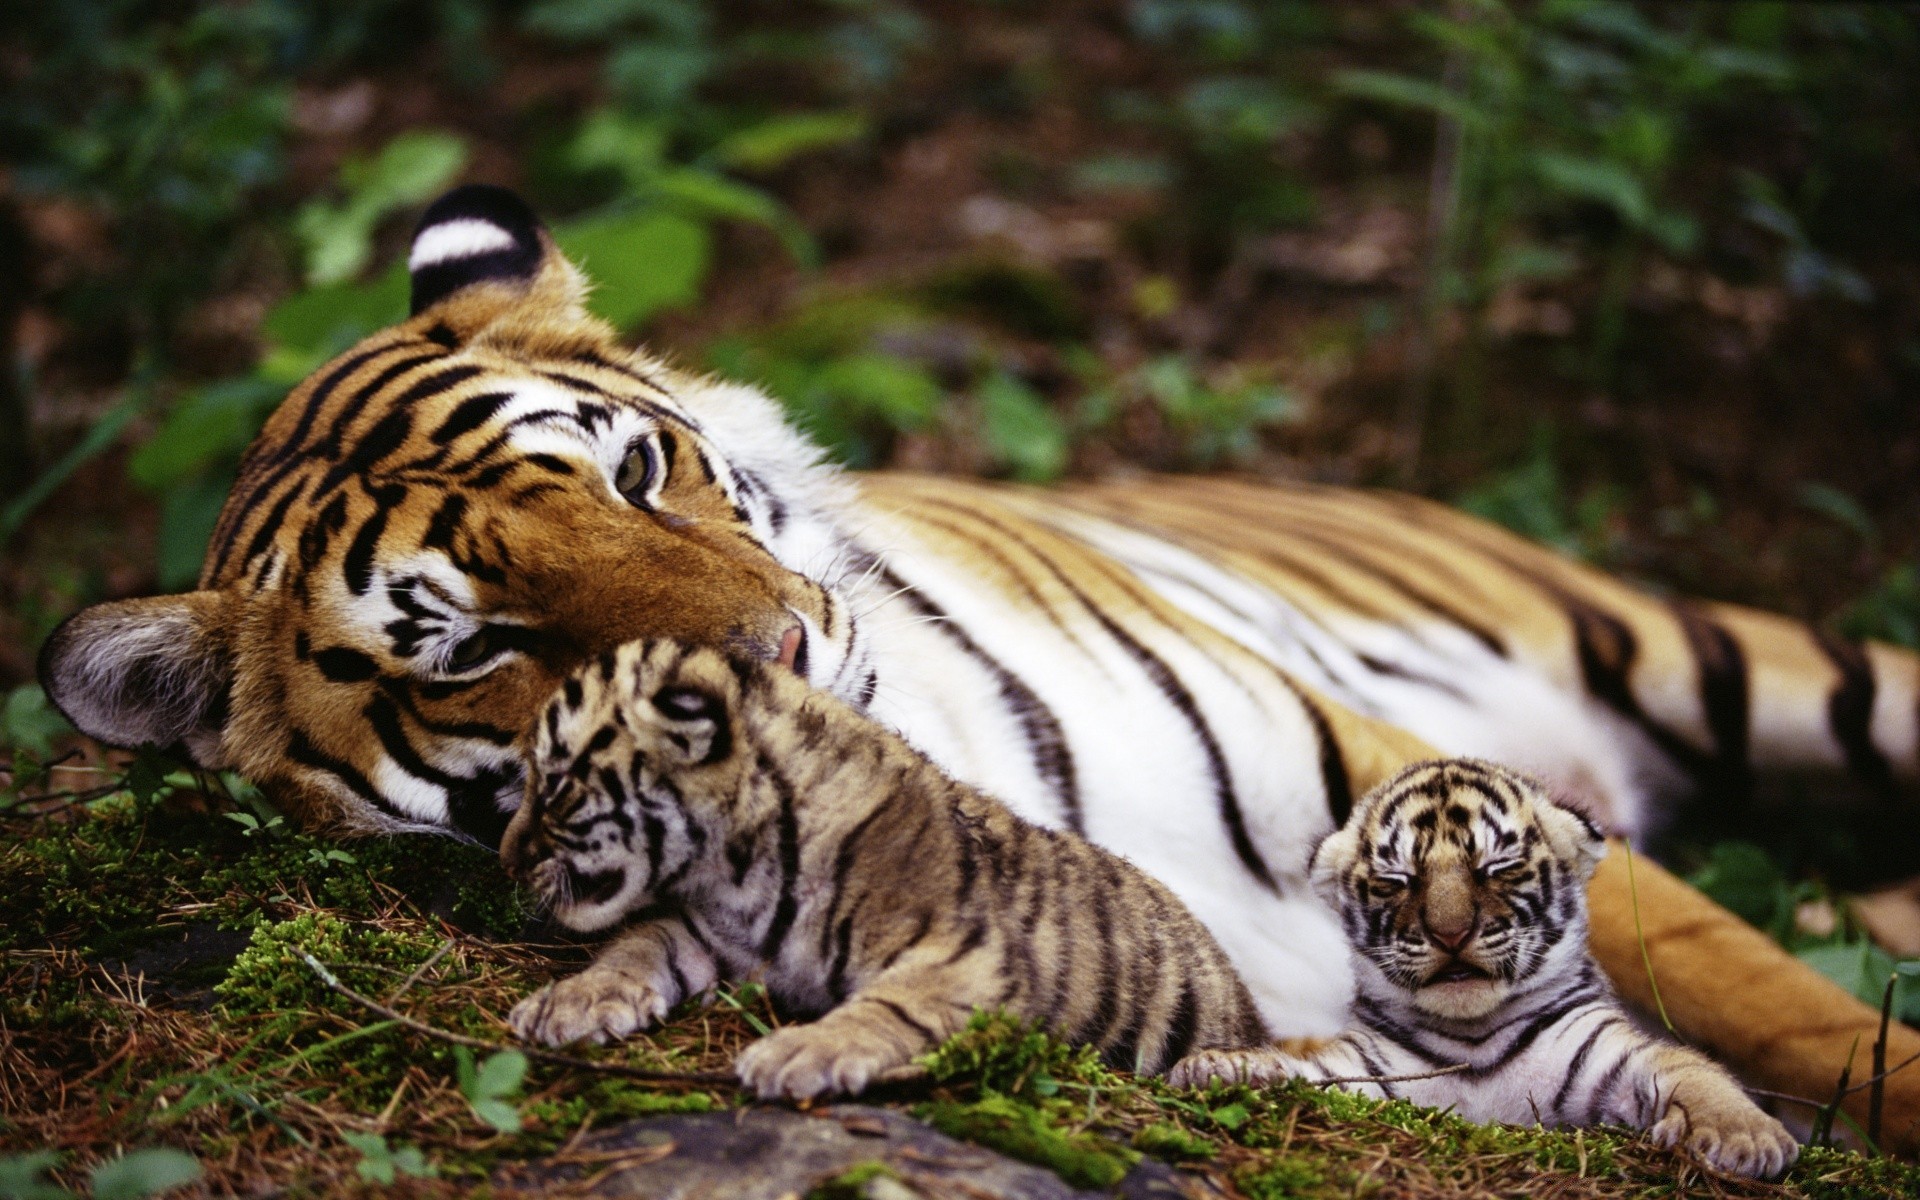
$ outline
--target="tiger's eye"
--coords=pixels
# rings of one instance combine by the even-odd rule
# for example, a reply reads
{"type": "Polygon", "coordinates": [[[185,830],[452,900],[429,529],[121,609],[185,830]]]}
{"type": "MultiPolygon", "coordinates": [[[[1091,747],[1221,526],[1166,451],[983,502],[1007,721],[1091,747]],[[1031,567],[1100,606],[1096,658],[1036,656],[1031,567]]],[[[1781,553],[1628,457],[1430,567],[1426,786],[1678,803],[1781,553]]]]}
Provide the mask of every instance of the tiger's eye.
{"type": "Polygon", "coordinates": [[[447,662],[449,668],[456,671],[465,671],[480,665],[495,655],[500,648],[499,641],[490,627],[484,628],[458,643],[449,655],[447,662]]]}
{"type": "Polygon", "coordinates": [[[633,443],[617,468],[614,480],[616,488],[623,497],[636,506],[645,507],[648,489],[654,481],[657,470],[657,459],[653,445],[647,441],[633,443]]]}

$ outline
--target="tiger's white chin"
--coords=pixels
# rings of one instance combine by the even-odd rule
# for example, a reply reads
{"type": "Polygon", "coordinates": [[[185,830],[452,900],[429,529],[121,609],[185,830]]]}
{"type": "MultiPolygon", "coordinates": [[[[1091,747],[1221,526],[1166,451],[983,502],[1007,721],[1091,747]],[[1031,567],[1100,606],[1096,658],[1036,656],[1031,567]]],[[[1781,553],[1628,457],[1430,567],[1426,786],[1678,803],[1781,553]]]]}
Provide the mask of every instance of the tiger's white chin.
{"type": "Polygon", "coordinates": [[[1435,982],[1424,985],[1412,993],[1412,1002],[1415,1008],[1443,1019],[1462,1021],[1473,1020],[1487,1016],[1505,1001],[1511,989],[1509,985],[1496,979],[1478,978],[1435,982]]]}

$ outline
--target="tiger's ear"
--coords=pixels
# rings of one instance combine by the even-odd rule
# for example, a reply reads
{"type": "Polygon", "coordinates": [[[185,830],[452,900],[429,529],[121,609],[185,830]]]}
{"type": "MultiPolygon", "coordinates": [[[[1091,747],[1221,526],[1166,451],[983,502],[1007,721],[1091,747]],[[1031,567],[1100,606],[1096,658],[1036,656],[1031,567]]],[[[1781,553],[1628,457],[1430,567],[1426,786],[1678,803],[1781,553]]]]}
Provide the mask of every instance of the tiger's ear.
{"type": "Polygon", "coordinates": [[[205,767],[218,767],[217,753],[233,671],[222,592],[203,592],[103,603],[84,609],[59,626],[41,648],[38,676],[50,699],[79,730],[106,743],[128,747],[185,745],[196,761],[205,767]]]}
{"type": "Polygon", "coordinates": [[[587,320],[584,304],[586,285],[583,276],[564,256],[531,208],[511,190],[477,183],[458,188],[437,199],[423,215],[412,240],[408,263],[411,282],[411,314],[428,326],[428,336],[457,345],[504,318],[525,314],[561,323],[587,320]]]}

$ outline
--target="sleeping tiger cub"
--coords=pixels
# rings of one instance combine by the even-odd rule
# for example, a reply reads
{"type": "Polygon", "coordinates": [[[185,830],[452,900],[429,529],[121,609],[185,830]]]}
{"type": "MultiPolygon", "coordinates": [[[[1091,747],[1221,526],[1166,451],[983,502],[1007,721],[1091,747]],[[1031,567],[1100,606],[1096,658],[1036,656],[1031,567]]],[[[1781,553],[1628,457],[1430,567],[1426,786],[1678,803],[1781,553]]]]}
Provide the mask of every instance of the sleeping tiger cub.
{"type": "Polygon", "coordinates": [[[951,779],[895,735],[775,662],[661,641],[628,642],[571,676],[545,708],[532,735],[527,796],[506,832],[502,857],[575,930],[607,929],[641,908],[659,906],[608,944],[590,967],[523,1000],[509,1017],[520,1038],[550,1044],[619,1038],[659,1019],[679,999],[757,970],[780,1002],[826,1015],[814,1023],[784,1028],[748,1047],[736,1064],[743,1083],[764,1098],[850,1093],[958,1031],[976,1008],[1000,1008],[1098,1048],[1113,1064],[1155,1072],[1192,1051],[1259,1045],[1267,1039],[1254,1002],[1217,943],[1165,886],[1091,842],[1025,822],[996,800],[951,779]]]}
{"type": "Polygon", "coordinates": [[[1169,1078],[1186,1086],[1216,1078],[1249,1083],[1292,1076],[1344,1080],[1352,1090],[1454,1109],[1471,1120],[1551,1124],[1615,1123],[1646,1129],[1660,1145],[1681,1144],[1718,1170],[1747,1175],[1776,1175],[1795,1159],[1798,1147],[1780,1123],[1757,1108],[1726,1071],[1691,1049],[1650,1035],[1633,1025],[1588,953],[1585,887],[1606,846],[1587,819],[1555,804],[1535,782],[1490,763],[1456,758],[1411,766],[1365,797],[1345,825],[1317,848],[1310,865],[1313,888],[1338,911],[1355,954],[1359,988],[1354,1010],[1359,1027],[1329,1041],[1245,1051],[1203,1051],[1177,1065],[1169,1078]],[[1465,1069],[1418,1079],[1397,1078],[1434,1072],[1458,1063],[1465,1069]]]}

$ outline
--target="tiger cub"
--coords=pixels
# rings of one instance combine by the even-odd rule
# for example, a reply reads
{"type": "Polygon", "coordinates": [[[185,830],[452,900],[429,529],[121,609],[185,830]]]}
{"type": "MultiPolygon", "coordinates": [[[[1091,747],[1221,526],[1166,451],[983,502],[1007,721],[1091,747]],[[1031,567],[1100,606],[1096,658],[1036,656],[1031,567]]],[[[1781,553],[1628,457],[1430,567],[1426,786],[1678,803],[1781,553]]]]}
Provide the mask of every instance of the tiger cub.
{"type": "Polygon", "coordinates": [[[504,837],[502,857],[574,930],[604,930],[638,913],[585,971],[544,988],[514,1007],[508,1020],[521,1039],[548,1044],[619,1038],[661,1018],[679,999],[755,971],[781,1003],[825,1016],[777,1031],[746,1049],[735,1065],[742,1082],[765,1099],[854,1092],[960,1029],[976,1008],[1000,1008],[1098,1048],[1109,1062],[1151,1073],[1196,1050],[1258,1045],[1267,1040],[1253,1000],[1213,938],[1165,887],[1114,855],[1070,834],[1040,828],[941,771],[895,735],[778,664],[660,641],[629,643],[575,673],[546,706],[531,737],[527,796],[504,837]]]}
{"type": "Polygon", "coordinates": [[[1558,1125],[1616,1123],[1649,1130],[1659,1145],[1682,1144],[1717,1170],[1746,1175],[1776,1175],[1797,1157],[1797,1145],[1780,1123],[1757,1108],[1727,1072],[1697,1052],[1642,1031],[1633,1024],[1588,955],[1585,886],[1606,846],[1585,818],[1554,803],[1535,782],[1499,766],[1472,760],[1449,760],[1413,765],[1363,798],[1343,827],[1319,845],[1309,863],[1314,890],[1338,912],[1357,959],[1356,1028],[1331,1041],[1242,1051],[1203,1051],[1175,1066],[1170,1081],[1194,1086],[1215,1078],[1252,1083],[1287,1077],[1341,1081],[1354,1091],[1454,1109],[1469,1120],[1558,1125]],[[1458,1065],[1462,1070],[1418,1079],[1397,1079],[1458,1065]]]}

